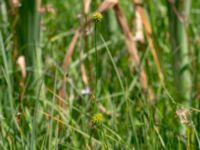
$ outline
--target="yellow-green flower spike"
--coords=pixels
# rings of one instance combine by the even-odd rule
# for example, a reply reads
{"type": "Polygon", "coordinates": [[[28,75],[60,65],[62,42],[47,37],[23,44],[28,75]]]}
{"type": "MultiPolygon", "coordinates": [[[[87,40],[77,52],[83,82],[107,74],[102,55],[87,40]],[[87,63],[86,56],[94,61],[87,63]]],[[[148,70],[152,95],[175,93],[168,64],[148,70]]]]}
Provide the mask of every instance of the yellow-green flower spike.
{"type": "Polygon", "coordinates": [[[95,22],[101,22],[102,18],[103,20],[103,15],[99,12],[95,12],[94,14],[93,12],[93,17],[92,17],[95,22]]]}
{"type": "Polygon", "coordinates": [[[96,113],[98,114],[93,115],[92,120],[93,124],[101,124],[103,121],[103,115],[100,113],[96,113]]]}

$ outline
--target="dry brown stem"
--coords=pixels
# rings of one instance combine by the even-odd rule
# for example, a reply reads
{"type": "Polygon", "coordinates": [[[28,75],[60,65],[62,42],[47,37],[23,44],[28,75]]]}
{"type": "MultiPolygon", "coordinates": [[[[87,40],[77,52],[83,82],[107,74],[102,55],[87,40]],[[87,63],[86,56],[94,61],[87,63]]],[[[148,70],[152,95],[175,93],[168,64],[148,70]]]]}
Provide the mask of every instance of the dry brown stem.
{"type": "Polygon", "coordinates": [[[140,81],[142,87],[145,92],[147,91],[147,85],[148,81],[145,70],[144,69],[141,65],[140,59],[136,47],[133,36],[132,35],[130,30],[126,19],[118,3],[114,6],[114,10],[119,24],[123,33],[125,38],[125,42],[129,52],[131,58],[135,65],[135,67],[140,69],[139,81],[140,81]]]}
{"type": "Polygon", "coordinates": [[[134,3],[138,13],[140,14],[146,35],[149,45],[154,61],[156,65],[158,74],[161,82],[163,82],[164,79],[162,78],[164,78],[161,68],[160,64],[156,50],[153,39],[152,34],[152,28],[147,17],[143,8],[141,4],[141,0],[134,0],[134,3]]]}

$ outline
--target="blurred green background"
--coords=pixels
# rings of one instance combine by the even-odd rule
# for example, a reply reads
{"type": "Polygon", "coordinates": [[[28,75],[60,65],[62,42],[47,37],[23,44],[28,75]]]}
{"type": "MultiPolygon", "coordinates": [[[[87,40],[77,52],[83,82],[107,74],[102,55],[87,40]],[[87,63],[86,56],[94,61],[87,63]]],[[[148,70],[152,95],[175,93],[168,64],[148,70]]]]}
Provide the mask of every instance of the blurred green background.
{"type": "MultiPolygon", "coordinates": [[[[89,20],[102,2],[116,2],[111,0],[91,0],[89,13],[84,13],[84,1],[76,0],[59,1],[51,0],[0,0],[0,132],[0,149],[28,149],[86,149],[90,150],[97,149],[190,149],[200,149],[200,52],[200,1],[189,0],[185,1],[179,0],[144,0],[138,5],[132,0],[120,0],[104,12],[102,21],[98,23],[92,21],[86,26],[82,25],[89,20]],[[152,30],[151,34],[147,33],[143,25],[141,31],[144,37],[144,42],[134,41],[141,62],[140,67],[134,66],[135,60],[130,56],[126,43],[126,36],[123,32],[117,20],[120,16],[116,15],[116,5],[120,7],[127,21],[133,39],[137,32],[136,17],[137,8],[142,9],[152,30]],[[64,58],[69,50],[69,46],[76,32],[80,28],[80,34],[70,57],[70,63],[66,70],[63,66],[64,58]],[[152,48],[150,39],[156,51],[164,78],[160,80],[155,60],[152,55],[152,48]],[[145,70],[148,81],[147,93],[145,92],[140,80],[139,81],[141,68],[145,70]],[[97,118],[100,122],[95,122],[93,118],[100,113],[103,118],[97,118]],[[86,75],[86,81],[83,80],[86,75]]],[[[143,23],[146,19],[140,18],[143,23]]]]}

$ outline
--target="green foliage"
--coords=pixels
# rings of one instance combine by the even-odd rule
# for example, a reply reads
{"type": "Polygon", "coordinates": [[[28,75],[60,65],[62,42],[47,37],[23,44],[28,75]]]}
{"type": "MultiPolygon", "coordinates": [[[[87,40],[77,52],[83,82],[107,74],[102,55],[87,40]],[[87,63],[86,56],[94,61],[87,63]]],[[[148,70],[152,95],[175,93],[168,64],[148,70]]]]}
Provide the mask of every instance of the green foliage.
{"type": "MultiPolygon", "coordinates": [[[[156,102],[149,105],[148,98],[144,93],[138,81],[139,74],[137,69],[130,71],[130,63],[127,48],[122,34],[116,20],[113,10],[109,10],[103,13],[103,18],[94,31],[94,22],[91,26],[90,33],[87,40],[81,35],[72,56],[67,77],[62,67],[64,56],[74,34],[75,29],[80,27],[85,17],[78,15],[82,13],[83,3],[78,0],[57,1],[51,0],[45,1],[40,5],[39,0],[21,0],[20,8],[13,14],[8,0],[0,0],[0,7],[0,149],[16,150],[21,149],[97,149],[192,149],[200,149],[200,54],[199,50],[200,46],[200,1],[192,1],[190,8],[189,22],[186,36],[188,43],[188,51],[189,71],[191,75],[191,104],[187,106],[177,94],[174,81],[173,58],[173,47],[170,40],[177,40],[177,25],[173,24],[175,18],[169,14],[167,2],[162,0],[143,1],[145,9],[153,29],[153,37],[165,78],[165,83],[160,83],[154,62],[147,42],[138,46],[140,57],[148,76],[149,84],[153,89],[156,102]],[[89,87],[96,95],[82,94],[88,87],[82,82],[80,65],[82,61],[86,64],[86,71],[89,81],[89,87]],[[20,69],[17,65],[17,58],[21,55],[25,56],[27,76],[22,80],[20,69]],[[65,79],[67,97],[64,99],[59,96],[59,90],[65,79]],[[37,9],[47,5],[51,6],[52,11],[40,13],[37,9]],[[96,85],[96,61],[98,65],[98,81],[96,85]],[[63,108],[58,103],[58,99],[65,103],[63,108]],[[83,54],[83,60],[79,59],[81,50],[83,54]],[[173,30],[174,36],[169,35],[173,30]],[[96,51],[98,55],[96,60],[96,51]]],[[[120,1],[134,36],[134,26],[133,22],[134,12],[132,0],[120,1]]],[[[90,18],[100,1],[92,1],[90,18]]]]}

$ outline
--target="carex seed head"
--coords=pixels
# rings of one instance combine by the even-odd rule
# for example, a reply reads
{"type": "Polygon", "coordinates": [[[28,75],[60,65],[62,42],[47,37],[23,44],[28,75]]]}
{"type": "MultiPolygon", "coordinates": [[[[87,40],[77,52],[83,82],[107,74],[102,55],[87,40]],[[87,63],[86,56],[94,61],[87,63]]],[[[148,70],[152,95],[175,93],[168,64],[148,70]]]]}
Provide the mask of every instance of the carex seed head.
{"type": "Polygon", "coordinates": [[[100,12],[96,12],[94,13],[93,13],[92,17],[95,22],[101,22],[102,18],[103,20],[103,16],[100,12]]]}
{"type": "Polygon", "coordinates": [[[92,123],[98,125],[102,124],[103,120],[103,115],[100,113],[96,113],[96,114],[92,116],[92,123]]]}

